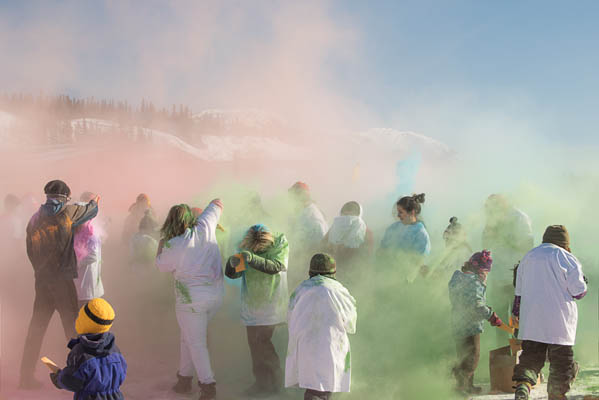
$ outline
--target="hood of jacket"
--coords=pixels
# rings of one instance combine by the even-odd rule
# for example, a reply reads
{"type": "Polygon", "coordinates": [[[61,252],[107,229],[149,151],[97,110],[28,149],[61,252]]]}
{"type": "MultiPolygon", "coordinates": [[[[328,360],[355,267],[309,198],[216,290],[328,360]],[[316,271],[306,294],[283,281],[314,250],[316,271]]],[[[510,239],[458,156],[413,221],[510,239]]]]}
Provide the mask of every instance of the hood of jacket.
{"type": "Polygon", "coordinates": [[[111,331],[99,334],[83,334],[69,342],[68,347],[72,350],[78,343],[85,348],[85,353],[93,355],[97,357],[105,356],[111,353],[115,345],[115,338],[111,331]]]}

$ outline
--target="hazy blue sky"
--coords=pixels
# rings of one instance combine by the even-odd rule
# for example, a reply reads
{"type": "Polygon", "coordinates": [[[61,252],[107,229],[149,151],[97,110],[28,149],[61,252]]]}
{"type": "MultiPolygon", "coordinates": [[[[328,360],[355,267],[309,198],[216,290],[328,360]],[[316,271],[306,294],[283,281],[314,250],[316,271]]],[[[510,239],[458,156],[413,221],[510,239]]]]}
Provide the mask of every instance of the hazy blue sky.
{"type": "MultiPolygon", "coordinates": [[[[185,101],[196,111],[206,107],[252,107],[251,92],[258,94],[263,86],[272,99],[283,95],[268,84],[281,68],[290,71],[285,80],[297,75],[305,90],[295,87],[290,93],[304,99],[311,90],[317,98],[331,96],[326,105],[334,104],[361,115],[355,122],[358,127],[384,126],[417,131],[444,139],[464,129],[470,134],[508,130],[534,132],[555,140],[570,140],[598,144],[596,131],[599,121],[599,2],[595,1],[336,1],[298,2],[240,1],[218,2],[147,1],[125,2],[75,1],[69,2],[0,0],[0,90],[47,91],[86,96],[125,98],[136,102],[144,95],[163,105],[185,101]],[[236,86],[244,89],[246,96],[233,96],[236,86]],[[252,86],[252,74],[258,76],[252,86]]],[[[258,108],[269,103],[265,99],[257,100],[258,108]]]]}

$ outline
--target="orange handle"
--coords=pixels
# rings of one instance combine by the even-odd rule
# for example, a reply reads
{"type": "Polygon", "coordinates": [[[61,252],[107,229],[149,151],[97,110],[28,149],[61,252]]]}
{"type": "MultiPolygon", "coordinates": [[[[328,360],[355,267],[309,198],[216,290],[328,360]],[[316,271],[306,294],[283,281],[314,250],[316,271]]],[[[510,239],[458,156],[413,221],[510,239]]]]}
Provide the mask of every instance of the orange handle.
{"type": "Polygon", "coordinates": [[[245,258],[240,254],[235,254],[233,257],[237,258],[239,261],[238,265],[235,268],[235,272],[241,272],[246,270],[245,258]]]}
{"type": "Polygon", "coordinates": [[[507,332],[511,334],[515,333],[514,332],[514,328],[505,324],[506,323],[502,323],[498,328],[507,332]]]}

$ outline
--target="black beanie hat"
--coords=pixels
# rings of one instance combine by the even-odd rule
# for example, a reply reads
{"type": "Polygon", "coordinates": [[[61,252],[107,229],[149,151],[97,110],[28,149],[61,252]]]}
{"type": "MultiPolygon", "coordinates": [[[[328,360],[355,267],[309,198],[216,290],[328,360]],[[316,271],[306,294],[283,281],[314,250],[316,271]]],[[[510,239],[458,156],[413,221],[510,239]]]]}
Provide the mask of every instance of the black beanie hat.
{"type": "Polygon", "coordinates": [[[44,193],[47,195],[59,196],[68,197],[71,195],[71,191],[67,184],[60,180],[54,180],[47,183],[44,188],[44,193]]]}

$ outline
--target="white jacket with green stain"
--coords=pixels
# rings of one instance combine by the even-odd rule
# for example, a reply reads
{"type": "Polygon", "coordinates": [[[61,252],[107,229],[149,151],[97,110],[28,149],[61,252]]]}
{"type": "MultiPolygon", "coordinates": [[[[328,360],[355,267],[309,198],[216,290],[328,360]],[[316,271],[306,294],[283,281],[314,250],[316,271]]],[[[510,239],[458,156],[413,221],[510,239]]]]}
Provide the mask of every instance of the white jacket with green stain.
{"type": "Polygon", "coordinates": [[[301,388],[331,392],[349,392],[351,376],[351,354],[348,334],[355,334],[357,315],[355,300],[344,286],[334,279],[318,275],[301,283],[291,296],[288,313],[289,340],[285,376],[285,387],[297,386],[301,388]]]}
{"type": "Polygon", "coordinates": [[[224,296],[224,290],[222,264],[220,251],[216,239],[216,227],[222,211],[218,205],[211,203],[197,219],[197,225],[192,229],[188,229],[181,235],[171,239],[165,244],[161,254],[156,257],[156,265],[161,271],[174,273],[177,306],[184,306],[198,302],[202,302],[206,295],[213,296],[224,296]]]}

